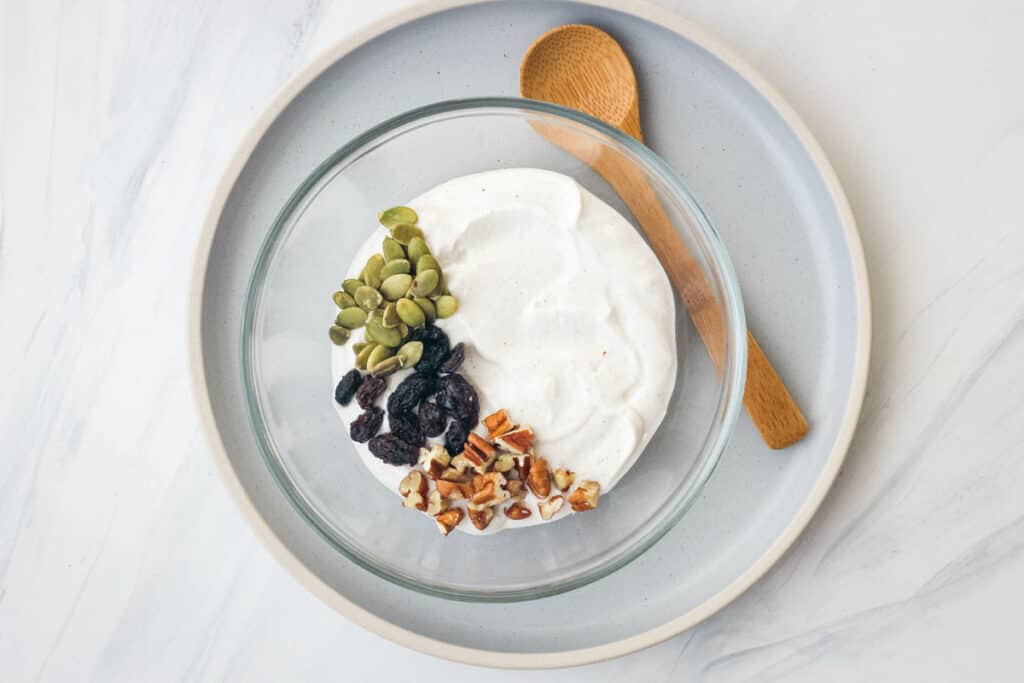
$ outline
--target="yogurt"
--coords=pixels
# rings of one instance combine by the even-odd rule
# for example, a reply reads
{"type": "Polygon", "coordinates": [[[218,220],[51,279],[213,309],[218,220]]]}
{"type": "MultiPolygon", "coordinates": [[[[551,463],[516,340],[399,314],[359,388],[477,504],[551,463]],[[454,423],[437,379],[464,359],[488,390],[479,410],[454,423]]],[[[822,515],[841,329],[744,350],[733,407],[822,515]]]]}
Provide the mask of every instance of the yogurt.
{"type": "MultiPolygon", "coordinates": [[[[538,168],[497,170],[451,179],[409,202],[460,306],[454,317],[436,322],[454,343],[465,342],[468,351],[461,373],[478,389],[482,417],[504,407],[513,422],[531,426],[536,434],[535,451],[554,467],[575,471],[577,481],[599,481],[603,498],[635,462],[662,421],[674,388],[677,368],[674,299],[668,279],[653,252],[623,216],[567,176],[538,168]]],[[[355,444],[358,454],[375,477],[394,494],[409,468],[387,465],[376,459],[365,444],[355,444]]],[[[367,259],[379,249],[387,231],[381,227],[370,235],[349,268],[348,277],[357,277],[367,259]]],[[[526,504],[534,513],[525,520],[512,522],[499,512],[483,534],[542,522],[531,497],[526,504]]],[[[335,384],[354,365],[354,353],[346,346],[332,349],[332,371],[335,384]]],[[[361,411],[355,401],[338,409],[347,426],[361,411]]],[[[388,378],[392,390],[410,370],[388,378]]],[[[465,520],[458,529],[481,534],[465,520]]],[[[567,504],[555,519],[570,513],[567,504]]]]}

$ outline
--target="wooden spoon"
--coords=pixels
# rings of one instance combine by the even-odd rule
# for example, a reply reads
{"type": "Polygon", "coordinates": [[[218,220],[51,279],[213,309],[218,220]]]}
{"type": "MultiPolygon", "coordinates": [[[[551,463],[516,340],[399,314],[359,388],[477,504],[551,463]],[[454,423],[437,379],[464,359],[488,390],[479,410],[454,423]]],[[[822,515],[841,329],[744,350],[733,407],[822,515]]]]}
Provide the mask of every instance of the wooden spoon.
{"type": "MultiPolygon", "coordinates": [[[[643,137],[640,123],[637,84],[630,61],[621,47],[610,35],[593,26],[572,24],[555,28],[538,38],[524,55],[520,71],[520,91],[524,97],[552,102],[587,113],[641,141],[643,137]]],[[[544,135],[590,165],[609,182],[634,214],[690,315],[716,366],[721,370],[725,350],[724,327],[721,309],[699,264],[693,257],[640,170],[619,155],[606,149],[596,152],[594,145],[539,124],[535,127],[544,135]]],[[[800,440],[808,431],[807,421],[754,337],[748,332],[748,361],[744,405],[768,446],[774,449],[784,448],[800,440]]]]}

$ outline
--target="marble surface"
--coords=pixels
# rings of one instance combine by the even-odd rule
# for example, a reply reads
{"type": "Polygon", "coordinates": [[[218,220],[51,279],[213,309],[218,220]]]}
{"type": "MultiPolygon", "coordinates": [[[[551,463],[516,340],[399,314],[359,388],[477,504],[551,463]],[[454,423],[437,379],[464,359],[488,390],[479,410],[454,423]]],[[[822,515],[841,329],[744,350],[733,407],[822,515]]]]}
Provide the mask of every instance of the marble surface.
{"type": "MultiPolygon", "coordinates": [[[[551,680],[555,673],[484,672],[406,651],[347,622],[307,593],[278,566],[247,528],[216,475],[193,414],[183,341],[187,271],[203,211],[231,150],[275,89],[327,44],[404,2],[193,0],[185,2],[0,0],[0,487],[0,681],[169,681],[394,680],[413,671],[417,680],[551,680]]],[[[616,680],[671,681],[1019,681],[1019,610],[1024,598],[1024,383],[1024,193],[1023,4],[1012,1],[930,3],[664,0],[660,3],[705,25],[759,67],[803,115],[834,162],[859,220],[874,294],[873,361],[863,419],[837,486],[806,533],[768,576],[728,608],[693,630],[642,653],[556,674],[563,682],[616,680]]]]}

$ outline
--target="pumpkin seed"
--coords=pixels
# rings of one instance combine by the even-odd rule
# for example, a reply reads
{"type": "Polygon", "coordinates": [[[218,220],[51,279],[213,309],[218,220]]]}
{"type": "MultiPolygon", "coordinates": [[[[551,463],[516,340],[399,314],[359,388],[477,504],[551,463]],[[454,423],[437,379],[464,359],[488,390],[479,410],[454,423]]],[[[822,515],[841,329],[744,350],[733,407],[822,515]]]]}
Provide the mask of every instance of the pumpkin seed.
{"type": "Polygon", "coordinates": [[[372,372],[377,364],[381,361],[391,357],[394,355],[394,350],[383,345],[379,345],[367,356],[367,369],[372,372]]]}
{"type": "Polygon", "coordinates": [[[400,323],[398,327],[401,334],[403,340],[408,337],[410,333],[410,329],[408,325],[404,323],[400,323]]]}
{"type": "Polygon", "coordinates": [[[334,344],[339,346],[343,345],[348,341],[350,334],[349,330],[337,325],[332,325],[329,330],[329,337],[334,344]]]}
{"type": "Polygon", "coordinates": [[[412,224],[402,224],[396,225],[391,229],[391,237],[403,245],[408,245],[411,240],[416,237],[423,238],[424,234],[420,228],[412,224]]]}
{"type": "Polygon", "coordinates": [[[384,226],[390,228],[400,224],[411,224],[415,225],[418,221],[418,214],[412,209],[405,206],[394,206],[380,213],[379,218],[379,222],[384,226]]]}
{"type": "Polygon", "coordinates": [[[371,319],[367,324],[366,331],[367,338],[384,346],[394,349],[401,345],[403,337],[400,328],[387,328],[380,322],[371,319]]]}
{"type": "Polygon", "coordinates": [[[430,299],[423,297],[418,297],[413,300],[423,311],[424,314],[427,321],[431,323],[435,321],[437,317],[436,307],[430,299]]]}
{"type": "Polygon", "coordinates": [[[437,317],[444,319],[452,316],[459,309],[459,302],[454,296],[448,295],[443,295],[436,300],[437,317]]]}
{"type": "Polygon", "coordinates": [[[375,289],[379,289],[382,279],[382,269],[385,264],[384,257],[378,253],[374,253],[368,260],[361,274],[361,279],[366,285],[375,289]]]}
{"type": "Polygon", "coordinates": [[[352,345],[353,352],[358,355],[362,350],[373,343],[369,342],[357,342],[352,345]]]}
{"type": "Polygon", "coordinates": [[[401,321],[412,327],[418,327],[425,324],[425,315],[422,309],[418,305],[408,298],[401,298],[396,304],[396,308],[397,314],[401,321]]]}
{"type": "Polygon", "coordinates": [[[358,306],[368,312],[372,311],[378,307],[382,301],[381,293],[368,285],[362,285],[356,292],[353,297],[358,306]]]}
{"type": "Polygon", "coordinates": [[[394,301],[404,296],[408,291],[413,281],[412,275],[404,273],[400,273],[390,276],[384,280],[380,289],[380,293],[390,301],[394,301]]]}
{"type": "Polygon", "coordinates": [[[356,355],[355,360],[355,368],[362,370],[366,370],[369,356],[378,345],[372,342],[368,342],[356,355]]]}
{"type": "Polygon", "coordinates": [[[381,361],[372,367],[371,374],[377,377],[384,377],[392,374],[402,368],[402,360],[396,356],[381,361]]]}
{"type": "Polygon", "coordinates": [[[382,323],[384,327],[391,328],[397,328],[401,321],[397,311],[395,303],[388,303],[383,312],[382,323]]]}
{"type": "Polygon", "coordinates": [[[423,256],[431,253],[425,241],[422,237],[414,237],[409,242],[407,252],[408,250],[408,258],[410,262],[415,263],[423,256]]]}
{"type": "Polygon", "coordinates": [[[351,296],[355,296],[356,290],[364,284],[361,280],[357,279],[350,278],[345,280],[342,284],[342,289],[351,296]]]}
{"type": "Polygon", "coordinates": [[[437,270],[426,270],[417,273],[415,280],[412,281],[410,290],[414,296],[419,297],[428,296],[435,291],[439,282],[439,274],[437,270]]]}
{"type": "Polygon", "coordinates": [[[382,280],[386,279],[392,275],[397,274],[405,273],[407,274],[411,272],[411,266],[410,261],[403,258],[390,261],[381,269],[380,274],[382,280]]]}
{"type": "Polygon", "coordinates": [[[422,356],[424,348],[423,343],[419,341],[412,341],[406,343],[400,347],[395,356],[402,360],[402,367],[407,368],[415,366],[420,360],[422,356]]]}
{"type": "Polygon", "coordinates": [[[354,299],[348,292],[338,290],[331,295],[334,302],[339,309],[347,308],[356,305],[354,299]]]}
{"type": "Polygon", "coordinates": [[[416,273],[418,274],[430,270],[436,270],[440,279],[441,271],[440,266],[434,257],[429,254],[425,254],[416,261],[416,273]]]}
{"type": "Polygon", "coordinates": [[[378,310],[371,311],[368,318],[368,323],[373,321],[379,324],[383,321],[383,309],[376,309],[378,310]]]}
{"type": "Polygon", "coordinates": [[[385,261],[388,262],[399,259],[406,259],[406,253],[402,245],[392,238],[388,237],[383,240],[382,251],[385,261]]]}
{"type": "Polygon", "coordinates": [[[350,330],[362,327],[365,323],[367,319],[367,312],[358,307],[350,307],[339,312],[336,318],[336,324],[346,328],[350,330]]]}

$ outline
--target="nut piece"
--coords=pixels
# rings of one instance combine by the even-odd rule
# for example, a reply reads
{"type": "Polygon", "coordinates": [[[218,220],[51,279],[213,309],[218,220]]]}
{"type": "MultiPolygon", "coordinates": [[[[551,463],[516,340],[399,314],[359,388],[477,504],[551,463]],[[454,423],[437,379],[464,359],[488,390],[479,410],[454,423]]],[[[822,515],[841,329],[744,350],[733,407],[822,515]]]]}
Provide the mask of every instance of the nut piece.
{"type": "Polygon", "coordinates": [[[461,521],[464,514],[460,508],[452,508],[434,516],[435,520],[442,534],[446,537],[461,521]]]}
{"type": "Polygon", "coordinates": [[[450,456],[446,450],[442,445],[438,444],[427,448],[421,448],[418,463],[426,472],[431,478],[436,480],[442,477],[446,471],[451,460],[450,456]]]}
{"type": "Polygon", "coordinates": [[[468,514],[470,520],[475,527],[480,530],[484,530],[492,520],[494,516],[494,509],[489,507],[469,507],[468,514]]]}
{"type": "Polygon", "coordinates": [[[515,459],[513,455],[509,454],[501,454],[496,460],[493,466],[494,471],[502,473],[510,472],[515,465],[515,459]]]}
{"type": "Polygon", "coordinates": [[[506,489],[509,494],[510,500],[517,502],[521,502],[525,499],[526,493],[526,488],[523,482],[519,480],[512,480],[507,482],[506,489]]]}
{"type": "Polygon", "coordinates": [[[524,506],[518,503],[514,503],[504,510],[506,517],[515,520],[521,520],[527,518],[532,514],[530,510],[524,506]]]}
{"type": "Polygon", "coordinates": [[[556,468],[553,472],[552,476],[555,484],[562,492],[567,492],[572,485],[574,480],[574,472],[561,468],[556,468]]]}
{"type": "Polygon", "coordinates": [[[551,488],[548,466],[546,459],[541,457],[534,456],[531,463],[526,481],[531,491],[539,498],[545,498],[550,494],[551,488]]]}
{"type": "Polygon", "coordinates": [[[598,505],[598,498],[600,491],[600,484],[595,481],[590,480],[582,482],[579,487],[569,496],[568,501],[574,511],[579,512],[595,509],[598,505]]]}
{"type": "Polygon", "coordinates": [[[551,519],[563,506],[564,500],[562,496],[554,496],[546,500],[538,502],[538,507],[541,518],[546,521],[551,519]]]}
{"type": "Polygon", "coordinates": [[[399,492],[404,497],[403,506],[418,509],[425,512],[427,508],[427,499],[428,481],[421,471],[415,470],[410,472],[401,481],[399,487],[399,492]]]}
{"type": "Polygon", "coordinates": [[[486,474],[475,476],[473,482],[474,494],[470,500],[473,505],[480,506],[494,506],[509,500],[509,492],[505,490],[506,480],[500,473],[491,472],[486,474]]]}
{"type": "Polygon", "coordinates": [[[497,451],[491,444],[474,432],[470,432],[468,436],[468,440],[461,455],[473,465],[474,470],[481,474],[485,472],[497,455],[497,451]]]}
{"type": "Polygon", "coordinates": [[[450,466],[460,475],[464,473],[473,464],[461,453],[453,457],[450,462],[450,466]]]}
{"type": "Polygon", "coordinates": [[[436,490],[442,498],[453,500],[466,499],[471,498],[474,492],[472,486],[469,482],[453,482],[442,479],[436,481],[436,490]]]}
{"type": "Polygon", "coordinates": [[[532,457],[527,455],[517,457],[516,469],[521,481],[526,481],[531,467],[532,457]]]}
{"type": "Polygon", "coordinates": [[[426,513],[435,516],[448,508],[448,502],[442,496],[439,491],[436,489],[430,492],[427,504],[426,513]]]}
{"type": "Polygon", "coordinates": [[[514,429],[514,425],[509,419],[505,409],[501,409],[496,412],[484,418],[483,423],[488,430],[489,438],[493,440],[498,437],[514,429]]]}
{"type": "Polygon", "coordinates": [[[496,439],[497,443],[507,450],[520,454],[525,454],[529,452],[534,440],[534,432],[529,426],[522,426],[515,430],[504,434],[496,439]]]}

